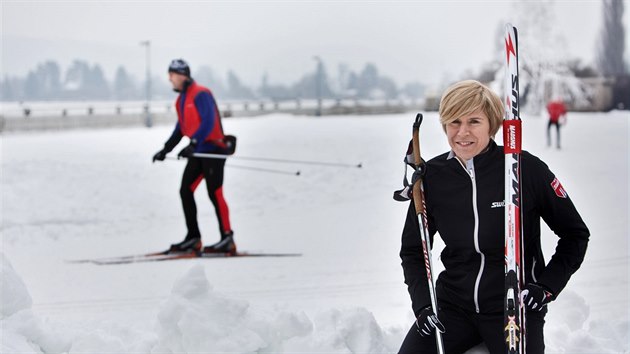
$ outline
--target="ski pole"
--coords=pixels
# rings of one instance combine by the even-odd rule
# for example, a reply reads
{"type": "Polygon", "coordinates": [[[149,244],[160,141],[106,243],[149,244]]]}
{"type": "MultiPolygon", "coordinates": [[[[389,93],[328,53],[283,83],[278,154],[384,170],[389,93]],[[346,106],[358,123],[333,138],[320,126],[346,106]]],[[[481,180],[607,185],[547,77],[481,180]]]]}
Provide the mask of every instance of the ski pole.
{"type": "MultiPolygon", "coordinates": [[[[435,315],[439,321],[437,299],[435,289],[435,283],[432,274],[433,266],[431,252],[431,242],[428,230],[427,217],[426,213],[423,189],[423,183],[425,168],[425,163],[421,158],[419,138],[419,128],[423,119],[422,113],[418,113],[415,121],[413,125],[413,149],[414,163],[416,167],[416,171],[420,172],[421,178],[413,184],[413,199],[420,227],[420,232],[422,244],[431,303],[432,308],[435,315]]],[[[443,342],[442,334],[436,325],[435,331],[438,354],[445,354],[443,342]]]]}
{"type": "MultiPolygon", "coordinates": [[[[238,169],[251,170],[263,172],[280,174],[300,176],[301,175],[301,171],[289,171],[276,169],[262,168],[249,166],[235,165],[231,163],[227,164],[226,165],[226,166],[236,168],[238,169]]],[[[186,159],[184,158],[179,158],[171,156],[167,156],[166,159],[173,160],[180,160],[182,161],[186,159]]]]}
{"type": "Polygon", "coordinates": [[[362,168],[362,163],[355,164],[330,162],[318,161],[298,160],[290,159],[274,158],[256,157],[238,156],[218,154],[202,153],[194,153],[192,156],[202,158],[212,158],[225,159],[229,158],[236,159],[256,161],[262,161],[278,163],[285,163],[306,164],[315,165],[330,166],[352,168],[362,168]]]}
{"type": "Polygon", "coordinates": [[[302,174],[299,170],[295,172],[289,171],[280,170],[255,167],[248,166],[236,165],[229,163],[231,164],[226,164],[226,166],[235,168],[240,169],[257,171],[271,173],[279,174],[292,175],[299,176],[302,174]]]}

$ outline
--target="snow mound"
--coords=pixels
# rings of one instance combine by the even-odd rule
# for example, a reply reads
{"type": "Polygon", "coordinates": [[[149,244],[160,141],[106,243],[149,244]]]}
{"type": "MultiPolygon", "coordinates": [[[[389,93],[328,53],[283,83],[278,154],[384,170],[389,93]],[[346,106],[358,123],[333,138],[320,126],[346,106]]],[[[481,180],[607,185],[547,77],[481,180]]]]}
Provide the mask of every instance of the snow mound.
{"type": "Polygon", "coordinates": [[[0,330],[2,337],[0,352],[5,353],[56,353],[67,352],[70,346],[69,342],[54,332],[38,319],[31,310],[32,300],[27,288],[21,278],[15,271],[4,253],[0,252],[1,268],[0,272],[1,306],[0,330]]]}
{"type": "Polygon", "coordinates": [[[15,272],[10,263],[3,253],[0,253],[1,270],[0,287],[2,298],[2,306],[0,309],[0,319],[4,319],[13,315],[21,310],[30,309],[32,305],[32,299],[24,283],[17,273],[15,272]]]}
{"type": "Polygon", "coordinates": [[[251,308],[246,301],[226,298],[214,292],[206,277],[203,266],[196,265],[175,283],[170,297],[162,306],[158,314],[157,331],[158,341],[152,353],[203,352],[272,353],[293,352],[378,353],[391,352],[397,350],[400,333],[388,334],[382,330],[371,313],[362,308],[343,310],[335,309],[319,312],[312,319],[303,311],[296,313],[281,310],[275,311],[251,308]]]}
{"type": "Polygon", "coordinates": [[[629,320],[625,318],[611,318],[606,320],[590,318],[590,308],[583,297],[571,290],[565,290],[557,301],[551,304],[546,320],[549,324],[545,330],[546,351],[552,353],[627,353],[628,347],[629,320]]]}
{"type": "Polygon", "coordinates": [[[210,351],[227,352],[252,352],[266,344],[256,332],[249,328],[250,322],[247,303],[240,301],[219,297],[213,293],[210,285],[206,278],[203,267],[196,265],[188,273],[174,284],[171,296],[162,307],[158,315],[158,344],[154,352],[206,352],[210,351]]]}

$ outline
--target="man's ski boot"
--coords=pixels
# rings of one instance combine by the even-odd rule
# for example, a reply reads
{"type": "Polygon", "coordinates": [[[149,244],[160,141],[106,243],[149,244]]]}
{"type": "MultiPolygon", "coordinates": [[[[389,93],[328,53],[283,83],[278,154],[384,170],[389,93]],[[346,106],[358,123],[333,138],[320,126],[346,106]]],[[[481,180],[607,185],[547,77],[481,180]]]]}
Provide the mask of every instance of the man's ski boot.
{"type": "Polygon", "coordinates": [[[188,253],[197,253],[202,250],[202,245],[201,238],[197,237],[190,238],[186,237],[181,243],[172,244],[168,252],[169,254],[188,253]]]}
{"type": "Polygon", "coordinates": [[[221,241],[209,246],[203,247],[203,254],[214,254],[221,253],[229,255],[234,255],[237,253],[237,249],[233,239],[233,232],[231,231],[221,236],[222,237],[221,241]]]}

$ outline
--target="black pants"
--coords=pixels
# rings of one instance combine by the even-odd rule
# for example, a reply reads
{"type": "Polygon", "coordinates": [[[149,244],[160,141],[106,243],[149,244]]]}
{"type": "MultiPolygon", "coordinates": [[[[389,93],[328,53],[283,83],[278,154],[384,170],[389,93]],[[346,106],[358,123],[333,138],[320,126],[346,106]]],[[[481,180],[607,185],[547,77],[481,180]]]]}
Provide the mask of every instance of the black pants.
{"type": "Polygon", "coordinates": [[[192,238],[201,237],[197,219],[197,209],[194,197],[194,192],[203,179],[205,179],[209,197],[214,206],[219,225],[220,235],[225,235],[231,231],[228,206],[223,196],[222,189],[225,159],[189,158],[183,174],[180,192],[188,233],[186,239],[192,238]]]}
{"type": "MultiPolygon", "coordinates": [[[[446,331],[443,335],[445,353],[449,354],[462,353],[482,343],[487,346],[491,354],[502,354],[506,353],[504,333],[504,320],[503,313],[489,314],[480,314],[465,311],[453,305],[441,303],[438,317],[445,327],[446,331]]],[[[544,335],[543,331],[546,309],[540,312],[526,313],[526,350],[528,354],[544,354],[544,335]]],[[[398,353],[432,353],[437,353],[435,335],[423,337],[417,332],[415,322],[409,331],[398,353]]]]}
{"type": "Polygon", "coordinates": [[[552,125],[555,125],[556,129],[556,147],[560,149],[560,125],[558,121],[554,122],[550,120],[549,120],[547,128],[547,145],[551,147],[551,129],[552,125]]]}

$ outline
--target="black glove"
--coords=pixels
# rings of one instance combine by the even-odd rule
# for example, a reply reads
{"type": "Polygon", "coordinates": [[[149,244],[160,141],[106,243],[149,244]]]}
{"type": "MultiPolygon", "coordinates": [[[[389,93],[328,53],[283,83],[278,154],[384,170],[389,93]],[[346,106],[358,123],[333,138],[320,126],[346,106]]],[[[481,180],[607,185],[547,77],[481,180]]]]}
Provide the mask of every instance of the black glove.
{"type": "Polygon", "coordinates": [[[178,153],[178,159],[181,158],[191,158],[195,152],[196,141],[193,139],[188,146],[187,146],[178,153]]]}
{"type": "Polygon", "coordinates": [[[166,156],[168,152],[164,149],[162,149],[153,155],[152,162],[159,161],[164,161],[166,156]]]}
{"type": "Polygon", "coordinates": [[[443,324],[439,320],[435,314],[430,306],[426,306],[428,307],[423,308],[417,318],[416,323],[416,329],[421,336],[422,337],[430,336],[433,332],[434,328],[442,333],[446,332],[443,324]]]}
{"type": "Polygon", "coordinates": [[[554,299],[554,294],[541,284],[532,283],[528,283],[524,288],[521,293],[522,300],[525,306],[528,311],[540,311],[550,302],[554,299]]]}

